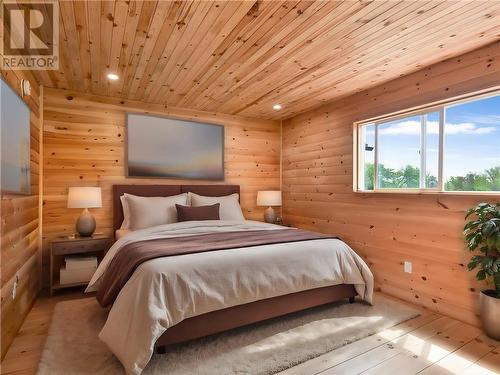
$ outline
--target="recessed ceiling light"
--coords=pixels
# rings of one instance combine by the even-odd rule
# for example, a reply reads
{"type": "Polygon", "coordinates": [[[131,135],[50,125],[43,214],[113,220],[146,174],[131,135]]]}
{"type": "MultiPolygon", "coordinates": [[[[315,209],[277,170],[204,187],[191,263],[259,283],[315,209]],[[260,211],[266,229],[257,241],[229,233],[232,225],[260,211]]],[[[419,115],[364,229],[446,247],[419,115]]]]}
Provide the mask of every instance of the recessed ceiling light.
{"type": "Polygon", "coordinates": [[[118,75],[113,73],[109,73],[108,75],[107,73],[107,78],[110,80],[117,80],[119,79],[118,75]]]}
{"type": "Polygon", "coordinates": [[[273,104],[273,109],[276,110],[281,110],[282,108],[283,107],[279,104],[275,104],[274,106],[273,104]]]}

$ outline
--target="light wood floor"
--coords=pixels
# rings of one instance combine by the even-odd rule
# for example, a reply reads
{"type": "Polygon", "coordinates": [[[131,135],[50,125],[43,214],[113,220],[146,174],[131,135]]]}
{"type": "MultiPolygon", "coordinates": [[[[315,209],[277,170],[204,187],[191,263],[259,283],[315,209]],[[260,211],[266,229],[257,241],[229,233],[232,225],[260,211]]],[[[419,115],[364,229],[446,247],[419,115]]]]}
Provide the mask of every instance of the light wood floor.
{"type": "MultiPolygon", "coordinates": [[[[464,323],[420,308],[421,316],[328,353],[280,373],[280,375],[304,375],[363,374],[404,375],[408,374],[437,375],[460,374],[469,375],[500,374],[500,342],[488,338],[477,328],[464,323]]],[[[86,297],[82,293],[70,292],[51,298],[43,296],[37,300],[2,363],[1,374],[20,375],[34,374],[43,348],[55,303],[64,300],[86,297]]]]}

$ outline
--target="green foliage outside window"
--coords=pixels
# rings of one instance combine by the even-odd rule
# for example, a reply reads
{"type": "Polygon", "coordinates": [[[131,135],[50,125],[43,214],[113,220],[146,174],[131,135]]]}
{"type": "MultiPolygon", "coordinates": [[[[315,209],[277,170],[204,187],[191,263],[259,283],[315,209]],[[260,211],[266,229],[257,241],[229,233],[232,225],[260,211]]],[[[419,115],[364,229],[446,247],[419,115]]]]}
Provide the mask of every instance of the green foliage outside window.
{"type": "MultiPolygon", "coordinates": [[[[398,169],[387,168],[382,164],[380,164],[378,169],[379,175],[379,188],[388,188],[399,189],[403,188],[418,189],[420,182],[420,172],[419,168],[408,165],[406,167],[398,169]]],[[[371,163],[367,163],[365,169],[365,190],[373,190],[374,178],[374,165],[371,163]]],[[[427,174],[426,179],[426,186],[430,188],[437,186],[437,177],[427,174]]]]}
{"type": "Polygon", "coordinates": [[[452,191],[500,191],[500,166],[491,168],[482,173],[469,173],[464,176],[451,177],[445,184],[445,190],[452,191]]]}
{"type": "MultiPolygon", "coordinates": [[[[469,173],[464,176],[454,176],[449,178],[445,185],[445,190],[450,191],[500,191],[500,166],[489,169],[482,173],[469,173]]],[[[383,164],[380,164],[378,169],[379,175],[379,187],[389,189],[401,189],[406,188],[415,189],[419,189],[420,172],[419,168],[408,165],[399,169],[386,168],[383,164]]],[[[374,163],[365,163],[365,190],[374,190],[374,163]]],[[[427,173],[426,180],[426,188],[432,188],[437,187],[437,177],[427,173]]]]}

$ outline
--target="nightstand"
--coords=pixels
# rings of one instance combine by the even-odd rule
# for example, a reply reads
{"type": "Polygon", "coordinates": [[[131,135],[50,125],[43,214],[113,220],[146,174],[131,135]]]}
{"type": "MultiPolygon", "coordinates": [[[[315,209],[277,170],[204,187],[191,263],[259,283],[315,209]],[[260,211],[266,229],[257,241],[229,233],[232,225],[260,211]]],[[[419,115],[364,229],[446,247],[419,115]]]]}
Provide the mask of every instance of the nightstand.
{"type": "Polygon", "coordinates": [[[86,282],[67,284],[61,285],[59,281],[59,270],[64,261],[64,256],[71,255],[95,255],[100,262],[113,242],[111,237],[97,234],[91,237],[58,237],[50,241],[50,294],[53,295],[54,290],[72,287],[88,285],[86,282]]]}

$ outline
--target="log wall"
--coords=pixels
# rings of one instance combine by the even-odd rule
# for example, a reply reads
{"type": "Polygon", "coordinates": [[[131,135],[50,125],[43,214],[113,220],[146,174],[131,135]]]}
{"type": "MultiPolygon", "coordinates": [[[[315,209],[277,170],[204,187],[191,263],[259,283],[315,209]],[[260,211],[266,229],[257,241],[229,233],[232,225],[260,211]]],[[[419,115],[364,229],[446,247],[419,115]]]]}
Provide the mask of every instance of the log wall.
{"type": "Polygon", "coordinates": [[[36,81],[30,73],[25,71],[1,70],[2,77],[20,96],[21,80],[26,79],[30,81],[32,88],[31,96],[23,98],[31,110],[30,124],[31,140],[31,195],[2,195],[0,212],[1,220],[1,247],[0,251],[1,297],[1,358],[5,356],[6,352],[30,309],[40,289],[41,255],[40,247],[39,226],[40,209],[39,202],[39,182],[41,170],[40,141],[40,103],[39,96],[40,90],[36,81]],[[16,279],[18,283],[14,300],[11,295],[16,279]]]}
{"type": "Polygon", "coordinates": [[[377,289],[458,319],[477,324],[478,291],[481,287],[474,279],[474,274],[465,270],[470,256],[466,251],[462,235],[465,210],[481,201],[499,201],[498,196],[438,194],[425,195],[372,193],[353,193],[353,122],[489,88],[500,86],[500,42],[486,47],[437,64],[412,74],[283,121],[283,161],[284,219],[293,225],[328,233],[336,233],[357,251],[367,262],[374,273],[377,289]],[[413,274],[403,273],[404,260],[413,262],[413,274]]]}

